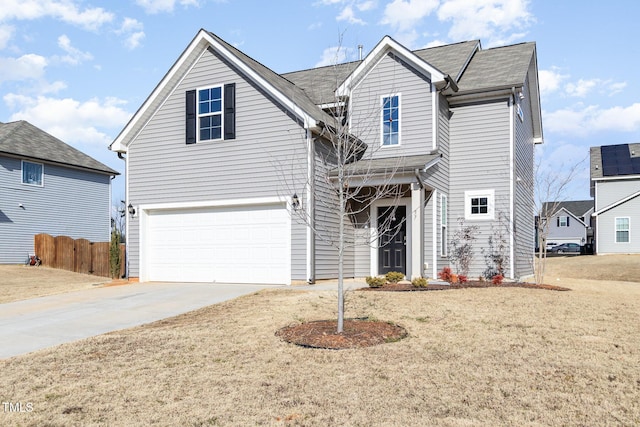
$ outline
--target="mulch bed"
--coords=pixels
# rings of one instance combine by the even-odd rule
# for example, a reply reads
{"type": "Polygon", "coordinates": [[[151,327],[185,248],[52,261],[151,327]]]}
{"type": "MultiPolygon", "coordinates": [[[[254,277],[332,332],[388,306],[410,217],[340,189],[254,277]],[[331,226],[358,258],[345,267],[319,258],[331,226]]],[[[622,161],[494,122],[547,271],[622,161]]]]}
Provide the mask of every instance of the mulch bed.
{"type": "Polygon", "coordinates": [[[277,331],[275,335],[286,341],[303,347],[325,349],[342,349],[367,347],[401,340],[407,336],[407,331],[402,327],[393,323],[363,319],[344,319],[343,333],[337,334],[337,320],[325,320],[308,322],[283,328],[277,331]]]}
{"type": "Polygon", "coordinates": [[[427,291],[446,290],[470,288],[500,288],[511,287],[535,289],[540,289],[558,291],[569,291],[572,289],[563,287],[551,285],[519,282],[505,282],[499,285],[496,285],[487,281],[483,282],[479,281],[470,281],[463,284],[458,283],[448,285],[430,284],[426,287],[416,287],[409,283],[387,284],[381,287],[376,288],[368,287],[356,289],[359,291],[375,291],[398,292],[421,291],[427,291]]]}
{"type": "MultiPolygon", "coordinates": [[[[344,319],[343,333],[337,334],[337,320],[326,320],[314,321],[285,327],[277,331],[275,335],[286,341],[303,347],[323,349],[337,349],[360,348],[391,342],[399,341],[407,336],[407,332],[403,327],[387,322],[375,321],[364,319],[344,319]]],[[[448,285],[430,284],[426,287],[415,287],[410,283],[387,284],[378,288],[366,287],[357,290],[362,291],[402,292],[447,290],[469,288],[500,288],[513,287],[559,291],[570,291],[571,289],[558,286],[518,282],[506,282],[497,286],[491,282],[471,281],[463,284],[458,283],[448,285]]]]}

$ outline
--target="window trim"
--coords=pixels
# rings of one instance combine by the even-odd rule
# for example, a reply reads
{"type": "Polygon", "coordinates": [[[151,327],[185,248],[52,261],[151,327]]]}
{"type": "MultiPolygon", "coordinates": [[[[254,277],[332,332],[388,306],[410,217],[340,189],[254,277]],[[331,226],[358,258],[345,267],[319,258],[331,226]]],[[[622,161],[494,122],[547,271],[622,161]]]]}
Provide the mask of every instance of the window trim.
{"type": "Polygon", "coordinates": [[[495,189],[487,189],[485,190],[473,190],[465,191],[465,220],[491,220],[495,219],[495,189]],[[471,200],[475,198],[480,198],[485,196],[487,199],[487,213],[479,213],[475,214],[471,213],[471,200]]]}
{"type": "Polygon", "coordinates": [[[21,184],[26,185],[34,187],[44,187],[44,164],[42,163],[25,160],[21,160],[21,184]],[[41,170],[40,171],[40,183],[33,183],[25,182],[24,177],[24,169],[25,163],[36,165],[40,166],[41,170]]]}
{"type": "Polygon", "coordinates": [[[615,217],[614,220],[614,242],[617,244],[629,244],[631,241],[630,229],[631,223],[630,217],[626,216],[624,217],[615,217]],[[627,219],[626,230],[622,230],[618,230],[618,220],[621,219],[627,219]],[[625,241],[619,241],[618,238],[618,231],[622,232],[626,231],[627,235],[627,240],[625,241]]]}
{"type": "Polygon", "coordinates": [[[203,142],[214,142],[224,140],[225,130],[224,116],[225,104],[225,93],[224,84],[220,84],[216,85],[206,86],[196,88],[196,144],[203,142]],[[200,113],[200,91],[207,90],[216,89],[216,88],[220,89],[220,112],[203,114],[200,113]],[[220,138],[201,139],[201,129],[200,125],[202,117],[210,117],[217,115],[220,117],[220,138]]]}
{"type": "Polygon", "coordinates": [[[441,193],[440,198],[440,237],[441,241],[440,248],[440,257],[448,257],[448,229],[447,225],[448,221],[448,211],[447,196],[441,193]]]}
{"type": "Polygon", "coordinates": [[[558,227],[569,227],[569,218],[566,214],[565,216],[558,216],[558,227]]]}
{"type": "Polygon", "coordinates": [[[385,148],[393,147],[397,147],[402,145],[401,137],[402,113],[402,98],[401,93],[391,93],[391,94],[380,96],[380,106],[381,106],[379,119],[380,133],[380,147],[385,148]],[[397,137],[397,143],[385,145],[384,142],[384,107],[386,98],[392,98],[397,96],[398,100],[398,116],[397,120],[398,124],[397,137]]]}

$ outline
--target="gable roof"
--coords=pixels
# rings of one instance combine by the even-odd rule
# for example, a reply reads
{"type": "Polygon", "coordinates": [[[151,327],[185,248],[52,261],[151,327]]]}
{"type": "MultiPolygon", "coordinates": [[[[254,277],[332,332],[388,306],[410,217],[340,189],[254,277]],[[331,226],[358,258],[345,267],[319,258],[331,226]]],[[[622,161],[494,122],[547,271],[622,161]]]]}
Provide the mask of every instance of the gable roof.
{"type": "Polygon", "coordinates": [[[557,212],[563,209],[570,213],[577,218],[584,217],[590,210],[594,209],[595,205],[594,200],[582,200],[578,201],[573,201],[551,202],[544,202],[542,208],[541,212],[546,212],[556,206],[556,212],[557,212]]]}
{"type": "Polygon", "coordinates": [[[640,142],[633,144],[626,144],[608,145],[590,148],[590,172],[592,180],[612,178],[635,178],[640,177],[640,142]]]}
{"type": "Polygon", "coordinates": [[[89,170],[91,171],[115,176],[119,173],[98,161],[65,143],[44,131],[23,120],[9,123],[0,123],[0,154],[40,161],[89,170]]]}
{"type": "Polygon", "coordinates": [[[640,191],[639,191],[635,193],[634,193],[615,202],[609,205],[604,207],[598,211],[594,212],[592,216],[596,217],[601,214],[614,208],[623,204],[640,196],[640,191]]]}
{"type": "Polygon", "coordinates": [[[309,98],[303,90],[210,32],[201,29],[176,61],[109,147],[113,151],[126,152],[128,145],[142,129],[169,95],[173,92],[184,76],[207,49],[213,49],[247,78],[271,95],[287,109],[303,121],[304,126],[311,129],[324,123],[330,123],[334,121],[333,117],[322,110],[309,98]]]}
{"type": "Polygon", "coordinates": [[[334,104],[337,97],[348,95],[350,89],[383,57],[389,53],[396,55],[427,77],[440,88],[449,88],[447,94],[452,100],[461,95],[474,95],[499,90],[503,94],[510,90],[529,84],[531,96],[529,100],[533,114],[534,142],[542,143],[542,126],[535,43],[531,42],[485,50],[481,50],[479,41],[475,40],[412,51],[386,35],[363,60],[330,66],[292,72],[279,75],[210,32],[201,29],[189,45],[109,147],[114,151],[126,152],[128,145],[142,129],[206,49],[213,49],[241,73],[271,95],[287,109],[300,118],[308,129],[318,130],[326,124],[331,126],[336,120],[321,108],[334,104]]]}

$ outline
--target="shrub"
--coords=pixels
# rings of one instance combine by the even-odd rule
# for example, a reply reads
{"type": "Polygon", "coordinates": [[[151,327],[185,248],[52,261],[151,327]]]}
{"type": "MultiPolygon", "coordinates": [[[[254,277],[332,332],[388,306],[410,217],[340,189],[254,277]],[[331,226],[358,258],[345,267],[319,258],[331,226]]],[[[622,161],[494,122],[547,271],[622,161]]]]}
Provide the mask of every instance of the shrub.
{"type": "Polygon", "coordinates": [[[468,279],[466,275],[458,275],[458,279],[459,283],[463,284],[468,282],[468,279]]]}
{"type": "Polygon", "coordinates": [[[495,285],[501,285],[503,282],[504,276],[501,275],[501,274],[497,274],[492,277],[492,283],[495,285]]]}
{"type": "Polygon", "coordinates": [[[450,282],[451,282],[452,278],[451,268],[449,267],[445,267],[439,272],[438,273],[438,278],[445,281],[450,282]]]}
{"type": "Polygon", "coordinates": [[[423,277],[416,277],[418,278],[414,278],[411,283],[415,287],[422,288],[427,287],[428,283],[427,279],[423,277]]]}
{"type": "Polygon", "coordinates": [[[376,276],[372,277],[371,276],[367,276],[365,280],[369,287],[374,288],[378,288],[384,286],[386,282],[385,278],[376,276]]]}
{"type": "Polygon", "coordinates": [[[386,273],[385,277],[388,282],[392,284],[395,284],[404,279],[404,274],[400,272],[395,272],[394,271],[386,273]]]}

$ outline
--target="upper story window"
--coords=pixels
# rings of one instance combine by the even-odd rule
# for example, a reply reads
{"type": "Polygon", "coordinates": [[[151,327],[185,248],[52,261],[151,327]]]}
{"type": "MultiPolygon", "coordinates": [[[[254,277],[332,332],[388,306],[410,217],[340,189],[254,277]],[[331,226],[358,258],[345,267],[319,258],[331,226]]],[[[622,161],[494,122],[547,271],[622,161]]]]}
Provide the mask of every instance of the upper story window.
{"type": "Polygon", "coordinates": [[[616,217],[615,220],[615,243],[630,243],[630,217],[616,217]]]}
{"type": "Polygon", "coordinates": [[[236,135],[235,82],[221,86],[214,86],[186,92],[186,144],[194,144],[203,141],[235,139],[236,135]]]}
{"type": "Polygon", "coordinates": [[[389,146],[398,145],[400,142],[399,124],[400,124],[400,95],[393,95],[395,96],[383,97],[382,102],[382,146],[389,146]]]}
{"type": "Polygon", "coordinates": [[[22,183],[25,184],[37,186],[43,186],[43,164],[30,162],[26,161],[22,161],[22,183]]]}
{"type": "Polygon", "coordinates": [[[223,101],[222,86],[198,90],[198,117],[199,141],[222,139],[223,122],[222,121],[222,109],[223,101]]]}
{"type": "Polygon", "coordinates": [[[477,190],[473,191],[465,191],[465,219],[471,220],[480,219],[494,219],[494,190],[477,190]]]}
{"type": "Polygon", "coordinates": [[[569,217],[567,216],[559,216],[557,219],[557,226],[560,227],[569,227],[569,217]]]}

